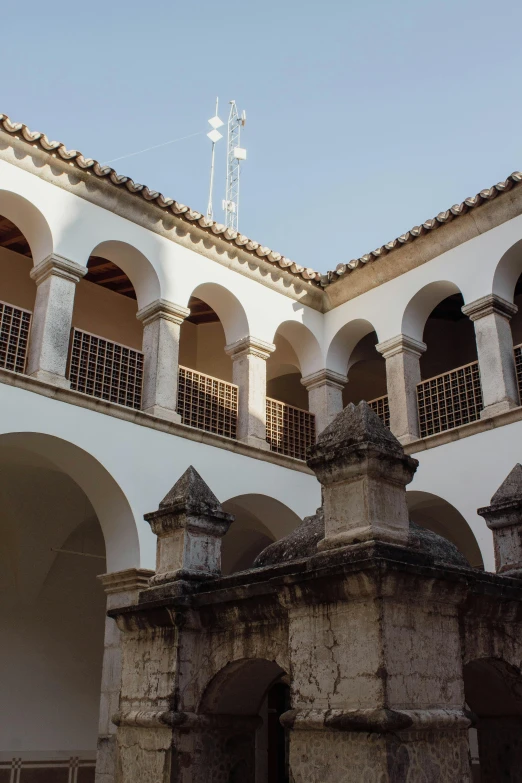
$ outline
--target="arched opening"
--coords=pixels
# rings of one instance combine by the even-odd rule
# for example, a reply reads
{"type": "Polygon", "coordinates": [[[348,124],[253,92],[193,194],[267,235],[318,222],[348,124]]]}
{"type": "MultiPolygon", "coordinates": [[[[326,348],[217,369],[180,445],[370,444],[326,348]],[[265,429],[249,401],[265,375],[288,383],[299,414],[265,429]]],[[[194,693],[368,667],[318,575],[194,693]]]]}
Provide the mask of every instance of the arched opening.
{"type": "Polygon", "coordinates": [[[298,321],[284,321],[277,329],[273,339],[276,349],[271,355],[267,362],[267,396],[278,401],[305,411],[309,409],[308,396],[306,389],[301,383],[301,379],[321,369],[322,365],[321,351],[318,341],[308,327],[298,321]]]}
{"type": "Polygon", "coordinates": [[[279,501],[266,495],[254,494],[246,494],[229,499],[222,504],[225,511],[234,515],[235,519],[223,541],[222,550],[222,571],[226,575],[251,568],[256,557],[270,544],[288,534],[300,524],[301,520],[293,511],[279,501]]]}
{"type": "Polygon", "coordinates": [[[233,294],[219,284],[204,283],[196,288],[188,300],[189,315],[182,324],[180,334],[178,411],[184,424],[235,439],[237,431],[238,389],[233,383],[233,365],[231,357],[224,351],[227,346],[249,335],[248,322],[243,307],[233,294]]]}
{"type": "Polygon", "coordinates": [[[479,418],[483,407],[481,386],[474,327],[472,321],[461,311],[465,301],[455,283],[447,281],[438,281],[425,286],[411,300],[405,310],[402,327],[404,335],[426,344],[426,349],[420,358],[420,370],[421,382],[417,387],[418,412],[421,438],[474,421],[479,418]]]}
{"type": "Polygon", "coordinates": [[[464,556],[472,567],[484,569],[484,564],[478,543],[468,523],[456,508],[439,496],[427,492],[411,490],[407,492],[406,496],[410,519],[420,526],[428,529],[452,542],[464,556]]]}
{"type": "Polygon", "coordinates": [[[0,368],[21,372],[25,372],[30,329],[36,294],[36,287],[30,275],[33,264],[33,257],[29,243],[21,228],[5,215],[0,215],[0,368]]]}
{"type": "Polygon", "coordinates": [[[387,393],[385,360],[375,347],[378,342],[376,331],[372,331],[364,336],[355,346],[350,356],[347,375],[348,381],[343,392],[343,405],[345,406],[351,403],[358,404],[362,399],[375,406],[382,401],[382,407],[385,407],[383,399],[387,393]]]}
{"type": "MultiPolygon", "coordinates": [[[[3,683],[0,728],[2,759],[0,774],[8,780],[31,779],[37,766],[38,780],[72,780],[79,758],[83,782],[94,781],[105,620],[105,596],[97,576],[106,571],[104,538],[100,519],[91,498],[55,459],[52,450],[39,449],[30,437],[2,435],[0,453],[0,621],[3,642],[0,646],[0,662],[3,683]]],[[[118,547],[123,550],[126,541],[119,540],[118,547]]],[[[112,505],[108,495],[105,503],[112,505]]]]}
{"type": "Polygon", "coordinates": [[[245,659],[229,664],[212,679],[203,696],[199,710],[202,714],[219,716],[221,730],[208,739],[207,751],[213,766],[219,764],[219,768],[225,771],[224,780],[240,783],[289,783],[288,744],[286,733],[280,723],[280,716],[290,708],[290,701],[288,680],[283,669],[276,662],[262,659],[245,659]]]}
{"type": "Polygon", "coordinates": [[[466,704],[478,719],[476,725],[470,732],[470,745],[474,783],[516,783],[520,778],[520,771],[522,767],[522,743],[520,739],[522,728],[522,678],[520,669],[499,658],[481,658],[467,663],[464,667],[463,673],[466,704]]]}

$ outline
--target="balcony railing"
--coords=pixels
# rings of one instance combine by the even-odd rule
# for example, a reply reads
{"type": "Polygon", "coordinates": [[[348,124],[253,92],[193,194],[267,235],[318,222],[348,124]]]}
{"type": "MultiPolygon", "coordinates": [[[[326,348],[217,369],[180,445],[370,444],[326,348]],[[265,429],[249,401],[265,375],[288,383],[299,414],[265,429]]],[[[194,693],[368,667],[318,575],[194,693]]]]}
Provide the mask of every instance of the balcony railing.
{"type": "Polygon", "coordinates": [[[137,409],[141,408],[143,369],[143,354],[133,349],[74,328],[73,333],[69,371],[71,389],[118,404],[137,409]]]}
{"type": "Polygon", "coordinates": [[[425,437],[443,431],[448,430],[479,419],[483,404],[478,361],[421,382],[417,386],[417,395],[420,430],[420,436],[425,437]]]}
{"type": "Polygon", "coordinates": [[[267,397],[266,402],[266,425],[267,439],[272,451],[296,458],[305,461],[308,448],[315,442],[315,418],[314,414],[267,397]]]}
{"type": "Polygon", "coordinates": [[[25,371],[29,335],[32,313],[26,310],[0,301],[0,368],[22,373],[25,371]]]}
{"type": "Polygon", "coordinates": [[[236,438],[238,403],[238,386],[190,369],[180,365],[179,369],[178,392],[178,410],[183,424],[230,438],[236,438]]]}
{"type": "Polygon", "coordinates": [[[390,428],[390,419],[389,404],[388,395],[384,395],[384,396],[368,401],[368,404],[372,409],[379,417],[386,427],[390,428]]]}

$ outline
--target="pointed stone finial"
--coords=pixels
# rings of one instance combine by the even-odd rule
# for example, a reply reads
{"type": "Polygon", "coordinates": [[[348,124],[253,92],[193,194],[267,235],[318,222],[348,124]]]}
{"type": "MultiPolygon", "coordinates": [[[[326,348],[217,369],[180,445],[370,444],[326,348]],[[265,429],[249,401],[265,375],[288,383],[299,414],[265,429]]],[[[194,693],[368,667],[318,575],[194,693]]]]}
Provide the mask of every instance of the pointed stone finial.
{"type": "Polygon", "coordinates": [[[485,519],[488,526],[493,532],[496,572],[508,576],[522,578],[522,465],[517,463],[491,499],[491,506],[480,508],[476,512],[485,519]]]}
{"type": "Polygon", "coordinates": [[[196,470],[191,465],[162,500],[157,511],[145,515],[144,520],[148,521],[154,534],[158,537],[157,546],[157,563],[156,574],[151,580],[151,584],[156,585],[183,579],[202,579],[218,576],[221,572],[221,540],[228,530],[235,517],[224,512],[218,500],[196,470]]]}
{"type": "Polygon", "coordinates": [[[376,540],[405,545],[408,539],[409,517],[406,501],[406,485],[410,483],[418,465],[418,461],[406,455],[401,445],[364,400],[357,405],[349,404],[320,435],[315,445],[311,448],[308,464],[316,474],[323,488],[323,502],[325,522],[325,538],[319,544],[319,549],[328,549],[369,540],[376,540]]]}

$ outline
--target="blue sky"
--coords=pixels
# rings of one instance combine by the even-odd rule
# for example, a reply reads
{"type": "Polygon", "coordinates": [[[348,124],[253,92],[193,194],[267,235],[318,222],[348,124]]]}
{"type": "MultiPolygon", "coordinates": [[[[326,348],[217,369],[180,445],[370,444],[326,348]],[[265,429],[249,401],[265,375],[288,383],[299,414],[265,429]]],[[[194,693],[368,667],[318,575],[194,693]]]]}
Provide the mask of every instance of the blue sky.
{"type": "MultiPolygon", "coordinates": [[[[454,204],[522,168],[521,45],[522,3],[512,0],[396,0],[350,0],[237,2],[144,2],[114,0],[7,3],[2,15],[2,77],[0,111],[103,162],[187,134],[202,134],[113,164],[117,171],[203,212],[207,206],[210,143],[204,135],[218,94],[224,116],[231,98],[248,111],[243,143],[249,152],[242,176],[240,231],[302,264],[324,271],[373,249],[454,204]]],[[[219,145],[214,216],[220,221],[224,183],[225,141],[219,145]]]]}

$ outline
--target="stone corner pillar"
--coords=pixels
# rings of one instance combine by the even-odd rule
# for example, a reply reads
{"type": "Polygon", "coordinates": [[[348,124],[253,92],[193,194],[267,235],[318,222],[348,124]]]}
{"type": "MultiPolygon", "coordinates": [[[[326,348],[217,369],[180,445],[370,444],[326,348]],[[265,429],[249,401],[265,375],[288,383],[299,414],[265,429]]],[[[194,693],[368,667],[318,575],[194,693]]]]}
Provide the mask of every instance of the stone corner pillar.
{"type": "MultiPolygon", "coordinates": [[[[95,783],[117,783],[118,762],[117,757],[116,725],[112,721],[112,717],[118,712],[121,682],[122,660],[120,632],[114,619],[106,615],[105,622],[104,649],[101,686],[96,769],[95,783]]],[[[123,571],[103,574],[98,577],[102,584],[107,595],[107,611],[137,603],[139,591],[146,588],[153,571],[132,568],[123,571]]]]}
{"type": "Polygon", "coordinates": [[[343,409],[342,395],[344,387],[348,380],[347,376],[338,373],[327,369],[323,369],[300,379],[307,390],[309,401],[309,411],[315,415],[315,421],[316,435],[323,431],[343,409]]]}
{"type": "Polygon", "coordinates": [[[485,519],[488,526],[493,533],[496,572],[506,576],[522,578],[522,465],[517,464],[513,469],[492,498],[490,506],[477,509],[477,513],[485,519]]]}
{"type": "Polygon", "coordinates": [[[226,352],[232,358],[233,366],[233,383],[238,386],[238,407],[237,440],[241,442],[267,450],[271,449],[266,439],[266,362],[271,354],[275,349],[276,345],[248,336],[224,347],[226,352]]]}
{"type": "Polygon", "coordinates": [[[190,315],[190,309],[159,299],[139,310],[136,316],[143,324],[143,338],[144,370],[142,400],[142,409],[149,414],[175,422],[180,422],[181,418],[177,411],[180,328],[185,318],[190,315]]]}
{"type": "Polygon", "coordinates": [[[159,505],[159,510],[144,515],[157,539],[157,554],[156,575],[150,579],[151,586],[179,581],[202,580],[221,575],[221,540],[227,532],[234,517],[223,510],[218,500],[196,470],[191,465],[172,488],[159,505]]]}
{"type": "Polygon", "coordinates": [[[307,464],[313,470],[322,486],[325,527],[325,538],[317,544],[320,551],[368,541],[379,541],[401,545],[407,544],[409,533],[409,515],[406,500],[406,486],[411,482],[419,461],[405,455],[403,447],[364,400],[356,406],[351,402],[322,433],[311,450],[307,464]]]}
{"type": "Polygon", "coordinates": [[[69,346],[76,286],[80,280],[87,272],[87,268],[59,255],[52,254],[38,264],[31,270],[30,275],[37,285],[37,290],[29,342],[27,366],[27,375],[42,381],[69,389],[70,383],[66,376],[69,346]]]}
{"type": "Polygon", "coordinates": [[[520,405],[513,350],[513,339],[509,321],[518,310],[517,306],[494,294],[490,294],[462,307],[462,312],[474,322],[484,408],[480,418],[486,418],[511,409],[520,405]]]}
{"type": "Polygon", "coordinates": [[[419,439],[420,433],[417,398],[417,385],[421,382],[420,357],[426,350],[426,344],[405,335],[401,334],[376,345],[376,349],[386,359],[386,372],[388,401],[390,413],[390,430],[403,445],[419,439]]]}

